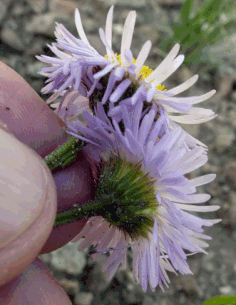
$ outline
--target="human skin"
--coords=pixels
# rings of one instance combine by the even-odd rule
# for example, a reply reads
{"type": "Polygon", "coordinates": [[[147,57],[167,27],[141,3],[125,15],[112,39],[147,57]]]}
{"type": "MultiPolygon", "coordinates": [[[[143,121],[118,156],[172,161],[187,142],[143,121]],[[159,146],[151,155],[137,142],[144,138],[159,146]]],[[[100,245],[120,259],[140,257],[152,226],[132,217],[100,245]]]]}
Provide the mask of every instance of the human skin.
{"type": "MultiPolygon", "coordinates": [[[[64,169],[58,169],[51,173],[43,159],[47,155],[66,141],[65,124],[45,103],[22,77],[0,61],[0,130],[1,142],[6,144],[0,146],[2,158],[9,168],[9,172],[13,175],[18,184],[25,180],[21,176],[26,178],[32,183],[24,185],[19,195],[13,196],[9,187],[5,190],[15,199],[6,206],[5,195],[1,196],[0,231],[0,305],[11,304],[37,305],[52,304],[71,304],[70,300],[64,291],[50,273],[48,269],[40,260],[37,255],[51,252],[65,245],[81,231],[87,220],[81,220],[53,229],[56,213],[68,209],[75,203],[80,205],[92,199],[94,194],[94,187],[91,170],[85,155],[80,151],[77,160],[64,169]]],[[[1,181],[5,179],[3,172],[1,181]]]]}

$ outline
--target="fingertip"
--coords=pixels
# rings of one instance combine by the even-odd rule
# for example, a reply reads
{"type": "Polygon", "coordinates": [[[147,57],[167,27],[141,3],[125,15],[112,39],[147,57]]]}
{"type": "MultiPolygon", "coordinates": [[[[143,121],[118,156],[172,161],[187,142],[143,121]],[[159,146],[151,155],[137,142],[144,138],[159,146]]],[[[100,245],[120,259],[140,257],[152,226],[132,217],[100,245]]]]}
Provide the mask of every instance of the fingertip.
{"type": "Polygon", "coordinates": [[[32,148],[43,157],[50,153],[52,151],[59,145],[66,141],[66,137],[64,128],[65,124],[49,107],[39,96],[31,86],[17,73],[5,64],[0,61],[0,119],[7,125],[9,130],[22,142],[26,144],[32,148]]]}
{"type": "Polygon", "coordinates": [[[26,268],[18,277],[0,289],[0,301],[1,305],[38,305],[53,304],[68,305],[72,305],[71,301],[63,289],[51,274],[47,267],[41,261],[39,258],[36,258],[31,265],[26,268]]]}
{"type": "Polygon", "coordinates": [[[5,131],[0,130],[1,142],[0,150],[1,154],[0,169],[1,167],[0,184],[1,203],[0,226],[0,285],[5,284],[18,275],[31,263],[41,250],[51,232],[56,217],[57,203],[56,185],[51,173],[42,159],[38,154],[5,131]]]}

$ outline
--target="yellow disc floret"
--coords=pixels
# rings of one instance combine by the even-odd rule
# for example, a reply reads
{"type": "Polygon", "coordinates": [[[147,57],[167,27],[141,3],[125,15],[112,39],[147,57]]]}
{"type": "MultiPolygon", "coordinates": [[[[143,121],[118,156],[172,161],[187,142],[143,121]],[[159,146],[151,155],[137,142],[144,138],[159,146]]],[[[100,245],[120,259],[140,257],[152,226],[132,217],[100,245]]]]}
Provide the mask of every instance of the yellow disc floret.
{"type": "MultiPolygon", "coordinates": [[[[147,66],[143,66],[139,74],[139,78],[140,77],[144,79],[148,77],[153,71],[152,69],[151,69],[147,66]]],[[[157,90],[168,91],[166,90],[164,85],[159,84],[156,88],[157,90]]],[[[118,61],[119,65],[121,65],[121,55],[119,55],[116,53],[115,55],[118,61]]],[[[133,59],[132,63],[136,63],[136,59],[133,58],[133,59]]],[[[105,55],[105,58],[108,59],[108,57],[109,56],[105,55]]]]}

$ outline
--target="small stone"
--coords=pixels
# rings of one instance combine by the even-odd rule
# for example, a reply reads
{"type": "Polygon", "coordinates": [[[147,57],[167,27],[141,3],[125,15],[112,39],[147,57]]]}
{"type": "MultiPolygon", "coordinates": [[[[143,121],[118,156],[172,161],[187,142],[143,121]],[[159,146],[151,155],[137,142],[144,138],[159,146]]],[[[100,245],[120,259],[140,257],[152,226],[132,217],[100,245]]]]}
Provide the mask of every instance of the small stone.
{"type": "Polygon", "coordinates": [[[226,184],[222,186],[222,191],[225,193],[229,193],[231,190],[230,186],[226,184]]]}
{"type": "Polygon", "coordinates": [[[105,299],[103,300],[103,304],[109,304],[116,305],[120,305],[119,296],[119,292],[117,291],[109,291],[106,295],[105,299]]]}
{"type": "Polygon", "coordinates": [[[181,79],[181,83],[186,81],[191,78],[194,74],[193,71],[191,71],[188,67],[184,66],[182,66],[178,72],[181,79]]]}
{"type": "Polygon", "coordinates": [[[81,241],[77,241],[79,242],[73,243],[69,242],[68,244],[61,248],[55,251],[51,252],[52,256],[51,265],[57,270],[63,271],[73,275],[77,275],[81,274],[86,264],[85,254],[83,251],[79,251],[77,250],[78,246],[81,241]]]}
{"type": "Polygon", "coordinates": [[[230,195],[229,202],[229,215],[230,221],[233,226],[236,226],[236,192],[230,192],[229,197],[230,195]]]}
{"type": "Polygon", "coordinates": [[[0,3],[0,23],[4,17],[6,13],[7,8],[10,3],[10,1],[6,0],[1,0],[0,3]]]}
{"type": "Polygon", "coordinates": [[[25,7],[17,3],[16,3],[13,8],[12,10],[12,14],[15,16],[22,16],[20,15],[25,14],[25,7]]]}
{"type": "Polygon", "coordinates": [[[232,100],[235,102],[236,100],[236,91],[233,91],[231,95],[232,100]]]}
{"type": "Polygon", "coordinates": [[[233,128],[231,128],[228,126],[218,126],[216,133],[216,148],[219,153],[223,153],[224,151],[232,146],[233,142],[235,137],[233,128]]]}
{"type": "Polygon", "coordinates": [[[27,47],[26,53],[27,51],[27,54],[32,55],[37,55],[42,54],[44,53],[43,48],[43,47],[45,44],[45,42],[39,39],[36,40],[33,40],[32,44],[31,44],[28,49],[27,47]]]}
{"type": "Polygon", "coordinates": [[[232,190],[236,190],[236,161],[234,161],[230,160],[226,165],[225,168],[224,173],[226,180],[227,184],[228,183],[232,190]]]}
{"type": "Polygon", "coordinates": [[[175,279],[176,285],[178,288],[179,289],[184,290],[186,295],[191,296],[197,295],[199,291],[199,287],[196,278],[192,275],[185,275],[177,279],[175,279]]]}
{"type": "Polygon", "coordinates": [[[184,129],[185,131],[195,138],[199,138],[200,130],[200,124],[185,124],[184,129]]]}
{"type": "Polygon", "coordinates": [[[58,15],[55,13],[49,12],[51,13],[39,14],[41,15],[36,15],[27,22],[25,26],[25,31],[31,33],[38,33],[47,35],[54,36],[55,25],[55,21],[58,19],[58,15]]]}
{"type": "Polygon", "coordinates": [[[52,255],[50,253],[46,253],[38,256],[41,261],[46,264],[50,264],[51,259],[52,255]]]}
{"type": "Polygon", "coordinates": [[[226,97],[229,93],[230,94],[232,87],[232,77],[231,77],[228,75],[223,73],[219,73],[218,77],[216,79],[216,88],[217,92],[216,94],[218,98],[226,97]]]}
{"type": "MultiPolygon", "coordinates": [[[[151,41],[153,46],[154,46],[160,37],[160,33],[159,33],[158,29],[153,26],[151,25],[153,24],[144,24],[139,27],[140,28],[139,32],[140,31],[142,37],[139,37],[138,42],[138,52],[139,52],[143,44],[146,42],[148,36],[148,40],[150,40],[151,41]]],[[[156,68],[156,66],[155,66],[149,68],[156,68]]]]}
{"type": "Polygon", "coordinates": [[[215,270],[215,267],[213,263],[211,262],[207,262],[204,266],[207,271],[212,272],[215,270]]]}
{"type": "Polygon", "coordinates": [[[161,301],[157,303],[160,305],[175,305],[173,303],[168,300],[170,299],[163,299],[165,300],[159,300],[161,301]]]}
{"type": "Polygon", "coordinates": [[[35,13],[41,13],[45,10],[46,6],[46,0],[27,0],[27,1],[32,9],[35,13]]]}
{"type": "Polygon", "coordinates": [[[9,27],[5,26],[2,31],[1,36],[2,41],[3,41],[10,46],[15,49],[20,50],[18,51],[23,51],[25,48],[22,42],[14,30],[9,27]]]}
{"type": "Polygon", "coordinates": [[[40,74],[37,73],[41,70],[41,69],[45,67],[45,64],[41,62],[37,61],[33,63],[28,65],[27,67],[26,74],[33,77],[37,77],[40,78],[40,74]]]}
{"type": "Polygon", "coordinates": [[[102,256],[95,262],[94,267],[89,275],[87,283],[88,288],[92,291],[96,291],[95,290],[100,292],[105,290],[108,286],[111,281],[109,278],[109,272],[104,272],[102,269],[104,264],[107,259],[106,255],[102,256]]]}
{"type": "Polygon", "coordinates": [[[219,289],[220,293],[224,295],[229,295],[233,293],[233,290],[231,286],[227,285],[228,286],[220,287],[219,289]]]}
{"type": "Polygon", "coordinates": [[[90,305],[92,302],[94,297],[92,293],[80,292],[80,293],[76,295],[74,302],[74,304],[79,305],[90,305]]]}
{"type": "MultiPolygon", "coordinates": [[[[49,4],[49,8],[51,12],[55,13],[70,23],[72,19],[74,24],[74,18],[75,10],[76,8],[80,8],[77,1],[63,0],[51,0],[49,4]]],[[[82,22],[83,24],[85,18],[82,17],[82,22]]]]}
{"type": "Polygon", "coordinates": [[[63,279],[57,280],[59,284],[60,284],[67,294],[76,296],[80,290],[80,286],[78,281],[76,280],[70,280],[65,278],[63,279]]]}
{"type": "MultiPolygon", "coordinates": [[[[229,113],[228,111],[229,119],[229,120],[232,125],[232,126],[236,128],[236,109],[232,109],[229,113]]],[[[236,96],[235,97],[236,99],[236,96]]]]}
{"type": "Polygon", "coordinates": [[[123,31],[123,25],[121,24],[114,24],[113,27],[114,33],[119,34],[117,35],[122,35],[123,31]]]}
{"type": "Polygon", "coordinates": [[[161,5],[170,6],[174,6],[174,7],[178,5],[179,6],[181,6],[183,4],[184,0],[157,0],[157,2],[161,5]]]}
{"type": "MultiPolygon", "coordinates": [[[[12,53],[10,57],[2,57],[1,56],[1,61],[13,69],[16,70],[17,64],[19,63],[19,59],[22,57],[18,55],[13,55],[12,53]]],[[[6,50],[1,49],[3,50],[1,51],[4,51],[5,55],[3,56],[6,56],[7,53],[5,53],[6,50]]],[[[23,73],[20,75],[24,75],[23,73]]]]}
{"type": "Polygon", "coordinates": [[[122,5],[132,6],[134,8],[141,8],[146,6],[147,2],[146,0],[140,0],[136,1],[132,0],[98,0],[99,2],[104,4],[106,7],[110,7],[111,5],[115,5],[120,6],[118,5],[124,6],[122,5]]]}
{"type": "MultiPolygon", "coordinates": [[[[103,43],[102,44],[101,40],[97,34],[96,35],[92,35],[88,34],[87,36],[88,40],[91,44],[99,53],[104,55],[106,54],[106,50],[103,43]]],[[[81,115],[82,121],[83,122],[84,122],[83,118],[81,115]]]]}
{"type": "Polygon", "coordinates": [[[149,296],[145,295],[144,299],[142,304],[145,305],[153,305],[153,298],[149,296]]]}
{"type": "Polygon", "coordinates": [[[132,303],[132,304],[136,303],[136,297],[134,292],[133,291],[129,291],[125,290],[123,291],[123,295],[127,303],[132,303]]]}
{"type": "Polygon", "coordinates": [[[230,206],[229,207],[229,202],[228,204],[227,202],[223,204],[223,208],[224,210],[228,210],[230,206]]]}

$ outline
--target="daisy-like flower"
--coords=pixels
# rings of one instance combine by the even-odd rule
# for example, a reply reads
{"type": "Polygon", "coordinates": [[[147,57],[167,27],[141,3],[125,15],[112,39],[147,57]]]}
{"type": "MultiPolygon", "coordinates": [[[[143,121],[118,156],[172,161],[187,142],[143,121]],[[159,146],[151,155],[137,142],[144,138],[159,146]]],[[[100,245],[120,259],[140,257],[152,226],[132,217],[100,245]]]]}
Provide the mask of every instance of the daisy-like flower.
{"type": "Polygon", "coordinates": [[[97,178],[98,184],[95,198],[106,203],[98,216],[91,217],[79,235],[73,239],[73,243],[83,237],[84,239],[77,249],[82,250],[92,245],[96,248],[92,253],[92,257],[95,261],[102,253],[110,253],[109,257],[103,266],[103,270],[110,272],[111,279],[121,263],[125,269],[127,264],[127,251],[130,246],[133,252],[133,275],[135,280],[141,282],[143,291],[147,290],[148,282],[153,292],[158,285],[163,289],[163,283],[168,287],[169,279],[167,271],[174,272],[178,271],[182,274],[192,274],[187,262],[187,256],[200,252],[206,253],[204,249],[208,244],[204,241],[212,238],[203,234],[203,226],[211,226],[221,220],[205,220],[191,214],[188,212],[209,212],[218,210],[219,206],[201,205],[211,197],[207,194],[196,194],[196,187],[211,182],[215,177],[214,173],[188,180],[185,175],[207,163],[207,158],[202,147],[189,148],[185,142],[185,134],[179,126],[171,131],[166,129],[167,114],[165,110],[155,122],[155,118],[158,112],[157,104],[153,104],[150,111],[142,117],[143,101],[135,105],[132,111],[128,112],[126,105],[121,105],[121,110],[124,132],[120,128],[118,123],[113,119],[111,123],[107,116],[101,103],[96,104],[94,116],[88,113],[83,113],[85,124],[78,120],[68,123],[69,129],[68,133],[89,143],[84,149],[98,164],[97,178]]]}
{"type": "MultiPolygon", "coordinates": [[[[122,103],[132,108],[136,103],[144,102],[144,110],[155,103],[159,108],[163,107],[169,112],[169,125],[171,129],[176,128],[176,123],[191,124],[207,122],[217,116],[211,109],[198,108],[192,106],[210,98],[215,93],[215,89],[201,96],[185,97],[177,97],[177,95],[183,92],[192,86],[198,80],[198,75],[195,75],[179,86],[166,90],[162,84],[167,78],[177,70],[184,60],[184,55],[177,56],[180,48],[180,44],[176,44],[170,52],[157,68],[153,71],[144,65],[151,49],[151,41],[148,40],[143,46],[136,60],[134,59],[130,49],[135,23],[136,15],[136,11],[131,11],[128,15],[125,22],[122,37],[120,55],[116,55],[112,49],[112,33],[113,5],[109,11],[107,16],[105,32],[100,27],[99,31],[100,37],[106,48],[107,55],[105,57],[99,54],[89,43],[82,26],[80,15],[78,10],[75,11],[75,22],[80,39],[75,37],[61,24],[57,24],[55,34],[57,42],[48,47],[59,58],[53,58],[45,55],[37,56],[38,59],[46,63],[51,64],[51,67],[43,68],[40,73],[48,77],[47,84],[42,91],[44,93],[54,92],[53,99],[66,90],[70,89],[76,91],[89,98],[89,105],[93,113],[96,103],[101,101],[105,109],[108,116],[113,117],[118,123],[122,116],[121,111],[122,103]]],[[[186,137],[186,142],[191,148],[197,144],[204,146],[204,144],[188,135],[186,137]]]]}

